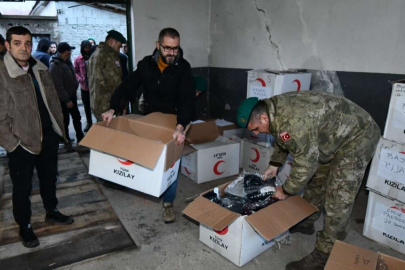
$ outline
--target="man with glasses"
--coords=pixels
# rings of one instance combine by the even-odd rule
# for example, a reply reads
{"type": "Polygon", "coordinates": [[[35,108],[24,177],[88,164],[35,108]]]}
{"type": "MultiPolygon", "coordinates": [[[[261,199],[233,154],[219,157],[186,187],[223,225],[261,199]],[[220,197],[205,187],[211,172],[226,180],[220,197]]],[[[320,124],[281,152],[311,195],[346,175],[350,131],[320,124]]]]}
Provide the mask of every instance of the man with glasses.
{"type": "Polygon", "coordinates": [[[39,245],[38,239],[35,235],[31,226],[31,204],[30,199],[32,187],[32,178],[35,167],[39,179],[40,193],[46,213],[45,222],[67,225],[74,223],[73,219],[60,213],[56,207],[58,203],[56,196],[57,166],[59,142],[60,137],[65,137],[62,111],[58,96],[51,77],[45,65],[31,56],[32,48],[32,36],[29,30],[21,26],[12,27],[7,31],[5,44],[8,51],[4,57],[4,61],[0,61],[0,145],[6,149],[9,162],[9,171],[13,186],[12,198],[14,219],[20,228],[19,235],[25,247],[31,248],[39,245]]]}
{"type": "MultiPolygon", "coordinates": [[[[170,28],[165,28],[160,32],[156,47],[152,55],[146,57],[138,63],[137,69],[128,76],[119,87],[115,90],[110,103],[110,109],[102,115],[104,120],[109,124],[115,113],[122,111],[122,107],[123,101],[132,100],[143,92],[144,100],[144,113],[147,114],[154,112],[159,112],[173,114],[177,114],[177,124],[174,128],[173,137],[178,145],[184,143],[185,136],[184,131],[185,127],[190,123],[194,108],[195,102],[195,95],[194,83],[190,65],[183,57],[183,52],[180,46],[180,36],[177,30],[170,28]]],[[[164,222],[169,223],[175,221],[175,216],[173,208],[173,202],[175,198],[177,185],[178,181],[176,180],[163,195],[163,200],[164,212],[163,216],[164,222]]]]}

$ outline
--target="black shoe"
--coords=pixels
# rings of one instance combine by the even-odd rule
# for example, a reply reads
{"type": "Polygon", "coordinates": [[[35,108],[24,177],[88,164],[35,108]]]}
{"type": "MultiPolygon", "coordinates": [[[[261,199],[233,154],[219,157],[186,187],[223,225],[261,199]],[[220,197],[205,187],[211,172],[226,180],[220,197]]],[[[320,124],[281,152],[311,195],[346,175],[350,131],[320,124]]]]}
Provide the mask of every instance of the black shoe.
{"type": "Polygon", "coordinates": [[[28,248],[32,248],[37,246],[39,245],[39,241],[32,229],[31,224],[28,224],[30,225],[20,227],[19,235],[23,245],[28,248]]]}
{"type": "Polygon", "coordinates": [[[69,152],[74,152],[75,150],[73,147],[71,143],[65,143],[64,145],[66,149],[66,152],[71,153],[69,152]]]}
{"type": "Polygon", "coordinates": [[[74,219],[69,216],[66,216],[62,214],[56,209],[52,210],[54,211],[47,211],[45,221],[50,223],[54,223],[62,225],[69,225],[73,223],[74,221],[74,219]]]}
{"type": "Polygon", "coordinates": [[[304,222],[299,223],[293,227],[291,228],[290,228],[289,232],[293,234],[294,233],[301,233],[306,235],[310,235],[314,234],[315,230],[314,223],[309,223],[304,221],[304,222]]]}
{"type": "Polygon", "coordinates": [[[315,250],[305,257],[298,261],[288,263],[285,268],[287,270],[323,270],[326,264],[329,257],[329,254],[324,253],[315,249],[315,250]]]}
{"type": "Polygon", "coordinates": [[[127,188],[124,186],[120,185],[113,182],[107,181],[108,180],[103,180],[102,184],[104,187],[118,190],[124,190],[127,188]]]}
{"type": "Polygon", "coordinates": [[[86,132],[88,132],[91,127],[92,127],[92,123],[87,123],[87,124],[83,131],[86,132]]]}

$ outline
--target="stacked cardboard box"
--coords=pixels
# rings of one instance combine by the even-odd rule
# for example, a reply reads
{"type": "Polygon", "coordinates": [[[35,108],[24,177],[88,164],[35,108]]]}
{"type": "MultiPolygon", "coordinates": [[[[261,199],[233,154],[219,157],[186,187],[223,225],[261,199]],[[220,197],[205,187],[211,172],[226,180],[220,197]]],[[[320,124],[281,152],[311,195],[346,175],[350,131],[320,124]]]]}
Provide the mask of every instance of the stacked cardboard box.
{"type": "Polygon", "coordinates": [[[305,73],[294,71],[275,71],[263,69],[254,70],[248,71],[247,97],[257,97],[261,99],[267,98],[284,93],[294,91],[302,91],[310,89],[311,73],[305,73]]]}
{"type": "Polygon", "coordinates": [[[405,253],[405,132],[405,81],[400,81],[393,84],[389,110],[383,138],[381,138],[377,147],[372,163],[367,183],[367,187],[370,191],[366,217],[363,233],[366,237],[370,238],[400,252],[405,253]]]}

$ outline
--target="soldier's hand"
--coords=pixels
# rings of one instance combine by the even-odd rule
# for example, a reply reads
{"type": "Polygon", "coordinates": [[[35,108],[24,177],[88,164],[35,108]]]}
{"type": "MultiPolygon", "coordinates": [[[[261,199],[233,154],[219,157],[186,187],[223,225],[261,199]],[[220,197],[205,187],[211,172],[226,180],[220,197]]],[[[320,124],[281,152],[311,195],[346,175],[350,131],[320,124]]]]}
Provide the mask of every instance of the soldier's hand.
{"type": "Polygon", "coordinates": [[[183,126],[179,124],[178,126],[177,124],[175,131],[174,129],[173,137],[176,141],[176,145],[180,145],[184,143],[185,137],[184,130],[183,126]]]}
{"type": "Polygon", "coordinates": [[[276,192],[272,197],[277,199],[280,200],[284,200],[289,197],[285,194],[282,188],[282,186],[277,186],[276,187],[275,186],[276,192]]]}
{"type": "Polygon", "coordinates": [[[265,181],[276,176],[278,169],[279,168],[271,165],[265,170],[263,177],[264,182],[265,181]]]}
{"type": "Polygon", "coordinates": [[[107,121],[107,126],[108,126],[113,118],[114,114],[114,110],[112,109],[110,109],[110,110],[103,113],[102,116],[103,121],[107,121]]]}
{"type": "Polygon", "coordinates": [[[72,108],[74,105],[72,101],[71,101],[67,103],[66,102],[66,106],[69,108],[72,108]]]}

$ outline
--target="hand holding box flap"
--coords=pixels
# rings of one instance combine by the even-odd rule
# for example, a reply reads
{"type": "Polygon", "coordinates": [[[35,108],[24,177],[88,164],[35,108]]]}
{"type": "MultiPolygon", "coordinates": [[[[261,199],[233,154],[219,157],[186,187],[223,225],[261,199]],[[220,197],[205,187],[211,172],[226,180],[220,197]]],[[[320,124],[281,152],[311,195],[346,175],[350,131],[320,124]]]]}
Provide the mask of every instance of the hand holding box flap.
{"type": "Polygon", "coordinates": [[[196,124],[192,124],[189,129],[186,136],[186,141],[191,144],[198,144],[213,141],[219,136],[219,134],[216,123],[215,121],[207,121],[209,122],[205,122],[196,124]]]}
{"type": "Polygon", "coordinates": [[[331,253],[327,263],[324,270],[350,270],[354,269],[359,270],[375,270],[378,262],[378,253],[342,242],[337,240],[334,245],[331,253]]]}
{"type": "Polygon", "coordinates": [[[218,205],[201,196],[199,196],[192,202],[183,210],[183,214],[184,214],[206,226],[218,231],[223,230],[227,226],[237,219],[240,215],[218,205]]]}
{"type": "Polygon", "coordinates": [[[246,219],[255,230],[267,240],[271,240],[313,213],[317,211],[317,208],[316,208],[304,199],[299,196],[293,196],[283,201],[279,201],[247,217],[246,219]]]}

